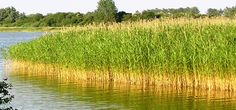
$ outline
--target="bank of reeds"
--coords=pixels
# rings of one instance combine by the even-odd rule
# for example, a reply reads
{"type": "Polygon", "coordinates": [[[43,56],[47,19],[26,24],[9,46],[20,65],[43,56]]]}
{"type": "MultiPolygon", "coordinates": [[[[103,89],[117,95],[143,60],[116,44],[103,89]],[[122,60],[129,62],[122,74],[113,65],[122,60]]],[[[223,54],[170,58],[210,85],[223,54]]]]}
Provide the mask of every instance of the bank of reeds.
{"type": "MultiPolygon", "coordinates": [[[[33,41],[16,45],[10,47],[6,56],[11,60],[24,62],[23,65],[29,62],[48,65],[59,65],[59,68],[65,68],[76,71],[66,72],[65,76],[73,76],[78,74],[78,79],[84,79],[82,74],[86,75],[85,79],[91,79],[96,80],[101,79],[104,81],[110,81],[127,82],[135,84],[156,85],[172,86],[182,88],[202,88],[212,90],[236,90],[235,84],[236,80],[236,26],[235,24],[236,20],[218,19],[200,19],[196,20],[192,19],[181,19],[177,20],[160,20],[121,24],[105,25],[100,25],[99,27],[89,26],[66,29],[58,33],[49,34],[33,41]]],[[[29,71],[33,70],[36,68],[31,68],[29,71]]],[[[47,66],[47,68],[52,66],[47,66]]],[[[61,70],[57,68],[56,70],[61,70]]]]}

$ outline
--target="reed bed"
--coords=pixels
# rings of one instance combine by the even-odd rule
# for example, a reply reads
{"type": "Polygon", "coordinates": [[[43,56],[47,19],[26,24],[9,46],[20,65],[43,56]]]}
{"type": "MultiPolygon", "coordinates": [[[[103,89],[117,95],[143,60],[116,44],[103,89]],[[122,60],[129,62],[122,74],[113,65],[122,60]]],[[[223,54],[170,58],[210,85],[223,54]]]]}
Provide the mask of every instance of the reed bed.
{"type": "Polygon", "coordinates": [[[161,74],[163,75],[157,74],[151,74],[144,75],[146,74],[124,73],[113,73],[112,81],[111,81],[109,73],[97,71],[91,71],[81,70],[73,68],[66,68],[59,65],[40,63],[29,62],[21,61],[11,61],[6,67],[8,71],[6,72],[13,74],[21,74],[31,76],[37,76],[44,77],[50,79],[58,80],[64,83],[79,82],[108,84],[112,84],[112,86],[117,86],[124,85],[138,88],[144,90],[157,90],[161,89],[170,90],[180,91],[185,90],[210,91],[235,91],[236,85],[236,77],[226,77],[222,78],[218,75],[214,76],[198,75],[190,76],[192,75],[175,75],[161,74]]]}
{"type": "MultiPolygon", "coordinates": [[[[41,81],[42,84],[46,84],[44,83],[50,84],[51,85],[46,87],[51,87],[57,85],[57,87],[64,87],[64,85],[68,85],[70,86],[66,86],[67,87],[72,88],[71,90],[79,91],[82,88],[93,88],[99,91],[113,90],[120,93],[130,93],[130,92],[134,94],[150,93],[154,95],[158,95],[160,96],[164,94],[186,94],[183,96],[189,97],[193,96],[199,98],[203,98],[209,100],[209,103],[212,99],[227,99],[232,100],[232,98],[236,98],[236,96],[235,92],[231,91],[206,91],[201,89],[189,88],[174,88],[165,86],[161,87],[153,86],[155,85],[150,86],[140,85],[132,85],[128,83],[119,83],[115,82],[109,83],[100,81],[92,80],[81,80],[81,77],[77,79],[71,75],[66,73],[65,69],[64,68],[64,72],[60,69],[55,67],[55,64],[54,66],[54,70],[48,71],[46,71],[45,67],[49,68],[47,69],[52,69],[53,67],[50,68],[48,65],[42,64],[36,64],[32,65],[32,62],[20,62],[16,61],[11,65],[7,65],[10,66],[11,73],[11,76],[17,76],[16,78],[19,76],[24,78],[17,79],[22,81],[30,79],[30,80],[34,79],[37,81],[41,81]],[[31,72],[32,68],[36,68],[39,69],[39,65],[41,69],[45,69],[32,72],[32,70],[31,72]],[[65,75],[61,75],[62,77],[58,77],[59,75],[60,74],[65,74],[69,76],[65,79],[65,75]],[[29,71],[30,68],[30,73],[28,73],[29,71]],[[14,69],[12,69],[13,65],[14,69]],[[57,71],[61,71],[60,73],[57,71]],[[63,85],[63,86],[60,85],[63,84],[63,85]],[[44,65],[43,67],[41,66],[44,65]]],[[[46,86],[41,86],[44,87],[46,86]]]]}
{"type": "MultiPolygon", "coordinates": [[[[30,42],[22,43],[9,47],[9,51],[5,54],[7,58],[15,61],[36,63],[37,64],[44,64],[48,67],[53,67],[47,65],[58,65],[59,68],[64,68],[70,70],[65,76],[78,74],[78,79],[88,79],[121,82],[128,82],[134,84],[157,85],[162,85],[183,88],[202,88],[212,90],[228,90],[232,91],[236,89],[235,85],[236,81],[236,28],[236,20],[233,20],[222,18],[216,19],[179,19],[175,20],[171,19],[166,20],[144,21],[132,23],[92,26],[76,27],[64,29],[60,32],[49,34],[30,42]]],[[[32,68],[27,71],[34,71],[35,68],[32,68]]],[[[61,69],[55,69],[59,71],[61,69]]]]}

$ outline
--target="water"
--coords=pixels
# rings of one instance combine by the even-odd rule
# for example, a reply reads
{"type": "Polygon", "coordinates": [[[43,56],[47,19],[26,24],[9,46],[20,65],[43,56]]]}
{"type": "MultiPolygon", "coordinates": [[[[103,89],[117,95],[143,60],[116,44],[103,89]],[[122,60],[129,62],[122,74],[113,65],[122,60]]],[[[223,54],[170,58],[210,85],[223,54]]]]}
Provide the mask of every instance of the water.
{"type": "MultiPolygon", "coordinates": [[[[38,32],[36,33],[32,33],[16,32],[13,33],[12,31],[11,33],[7,32],[0,32],[0,46],[1,50],[3,48],[9,47],[8,46],[22,42],[26,42],[39,37],[39,36],[43,34],[43,33],[38,32]]],[[[3,68],[3,60],[1,54],[0,55],[0,72],[2,73],[4,71],[3,68]]],[[[4,74],[1,74],[1,78],[3,75],[4,74]]]]}
{"type": "MultiPolygon", "coordinates": [[[[87,82],[67,82],[49,78],[36,76],[32,76],[20,74],[8,74],[9,81],[13,86],[13,90],[11,91],[15,97],[12,103],[14,107],[20,110],[206,110],[220,110],[224,109],[227,110],[231,110],[236,109],[236,93],[220,92],[197,91],[189,90],[169,90],[162,88],[157,89],[153,90],[149,88],[135,87],[127,85],[102,84],[87,82]]],[[[0,38],[1,48],[20,42],[28,41],[36,38],[43,33],[0,33],[0,38]]],[[[3,62],[2,57],[0,60],[1,67],[0,68],[1,75],[4,76],[5,71],[2,66],[3,62]]]]}

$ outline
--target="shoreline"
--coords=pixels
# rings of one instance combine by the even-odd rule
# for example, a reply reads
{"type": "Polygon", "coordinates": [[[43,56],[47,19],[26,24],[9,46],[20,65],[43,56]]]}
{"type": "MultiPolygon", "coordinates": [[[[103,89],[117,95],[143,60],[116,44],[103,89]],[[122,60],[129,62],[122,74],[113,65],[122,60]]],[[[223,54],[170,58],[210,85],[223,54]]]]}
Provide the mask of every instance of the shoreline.
{"type": "Polygon", "coordinates": [[[58,31],[62,29],[64,27],[0,27],[0,32],[45,32],[58,31]]]}
{"type": "Polygon", "coordinates": [[[122,83],[126,84],[144,86],[154,86],[158,88],[164,87],[181,89],[190,88],[212,91],[236,91],[236,75],[235,42],[236,25],[232,24],[235,20],[232,21],[220,19],[208,20],[209,19],[195,20],[182,19],[184,20],[151,21],[131,23],[129,24],[117,24],[96,26],[94,25],[83,27],[66,27],[57,33],[50,34],[33,41],[10,46],[5,54],[5,58],[13,60],[13,70],[19,73],[29,73],[29,75],[48,76],[56,77],[60,79],[79,81],[77,80],[111,83],[118,84],[122,83]]]}
{"type": "Polygon", "coordinates": [[[229,91],[231,92],[236,91],[236,76],[229,76],[222,77],[216,74],[214,75],[192,74],[194,75],[184,74],[180,75],[174,74],[164,74],[160,75],[156,74],[139,74],[128,72],[130,73],[110,73],[107,71],[100,72],[98,71],[92,71],[80,70],[73,68],[66,68],[59,65],[37,63],[26,61],[12,61],[6,65],[6,69],[8,74],[14,73],[19,74],[23,74],[31,76],[39,76],[50,77],[62,80],[68,82],[72,81],[75,82],[84,81],[88,82],[101,83],[112,83],[116,85],[119,84],[127,84],[131,86],[140,86],[146,88],[152,87],[157,89],[158,88],[167,88],[179,90],[185,89],[189,89],[209,91],[229,91]]]}

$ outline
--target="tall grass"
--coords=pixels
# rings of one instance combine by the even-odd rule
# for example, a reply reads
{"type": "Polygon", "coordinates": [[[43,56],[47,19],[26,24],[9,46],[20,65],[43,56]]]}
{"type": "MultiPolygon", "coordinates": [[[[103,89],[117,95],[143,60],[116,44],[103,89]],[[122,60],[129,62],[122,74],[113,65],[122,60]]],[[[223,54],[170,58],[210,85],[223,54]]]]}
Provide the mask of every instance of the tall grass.
{"type": "Polygon", "coordinates": [[[23,61],[27,61],[50,64],[58,64],[66,67],[75,68],[80,70],[101,71],[112,73],[118,72],[125,73],[141,74],[180,75],[192,75],[199,74],[212,76],[217,75],[223,77],[236,74],[236,29],[235,20],[217,19],[200,19],[196,20],[188,19],[181,19],[177,20],[158,20],[149,22],[145,21],[136,23],[116,24],[105,26],[107,25],[81,27],[66,29],[59,32],[46,35],[38,39],[26,43],[22,43],[9,47],[8,59],[23,61]]]}

